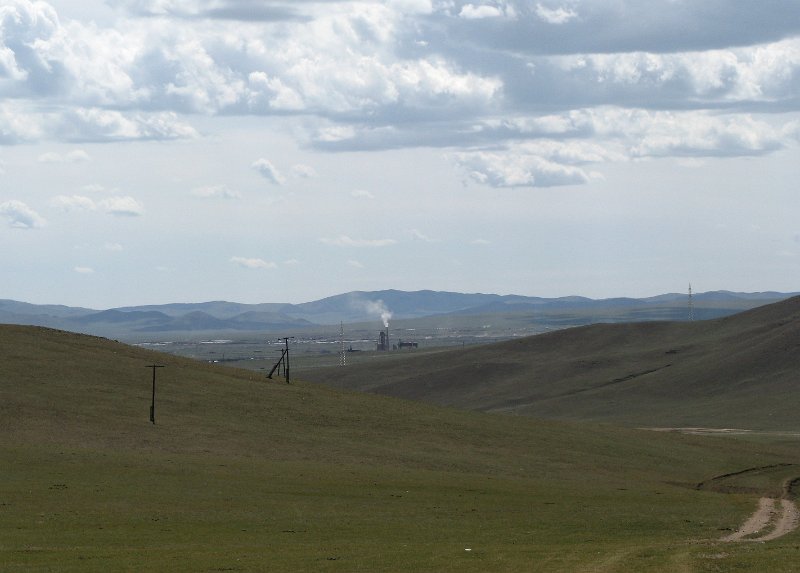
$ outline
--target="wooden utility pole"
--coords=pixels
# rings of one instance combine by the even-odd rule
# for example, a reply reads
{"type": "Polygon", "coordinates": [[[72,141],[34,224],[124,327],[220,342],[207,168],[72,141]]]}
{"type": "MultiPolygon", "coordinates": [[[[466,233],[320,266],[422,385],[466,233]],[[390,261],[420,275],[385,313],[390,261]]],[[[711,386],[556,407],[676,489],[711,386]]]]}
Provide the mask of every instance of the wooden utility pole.
{"type": "Polygon", "coordinates": [[[282,365],[283,365],[285,377],[287,384],[290,383],[290,371],[289,348],[288,340],[296,338],[292,336],[293,337],[282,337],[278,340],[283,340],[285,344],[285,349],[281,351],[281,357],[271,370],[267,377],[271,379],[276,370],[282,365]]]}
{"type": "Polygon", "coordinates": [[[293,335],[292,337],[283,337],[285,344],[285,365],[286,383],[289,384],[290,382],[290,370],[289,347],[289,342],[288,344],[289,339],[294,339],[293,335]]]}
{"type": "Polygon", "coordinates": [[[152,368],[152,399],[150,409],[150,420],[152,424],[155,424],[155,406],[156,384],[156,369],[166,367],[162,365],[152,364],[145,367],[152,368]]]}

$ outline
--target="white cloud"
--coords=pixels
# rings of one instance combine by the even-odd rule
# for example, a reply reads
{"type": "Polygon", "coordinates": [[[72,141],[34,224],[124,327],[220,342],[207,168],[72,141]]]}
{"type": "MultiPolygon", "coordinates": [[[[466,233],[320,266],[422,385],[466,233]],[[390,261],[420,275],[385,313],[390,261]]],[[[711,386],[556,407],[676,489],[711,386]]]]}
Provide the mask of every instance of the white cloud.
{"type": "Polygon", "coordinates": [[[676,114],[669,112],[659,112],[648,117],[637,126],[641,130],[636,142],[631,148],[631,156],[670,156],[693,157],[728,156],[750,156],[763,154],[783,148],[796,138],[793,123],[776,128],[765,122],[754,120],[751,116],[743,115],[729,117],[711,116],[699,113],[676,114]]]}
{"type": "Polygon", "coordinates": [[[191,194],[197,197],[204,198],[241,199],[242,195],[239,192],[232,190],[225,185],[213,185],[211,186],[205,186],[192,189],[191,194]]]}
{"type": "Polygon", "coordinates": [[[503,14],[501,10],[495,6],[487,5],[482,5],[466,4],[460,9],[459,16],[462,18],[469,19],[473,19],[496,18],[502,16],[503,14]]]}
{"type": "MultiPolygon", "coordinates": [[[[653,104],[669,101],[714,104],[733,108],[737,102],[759,102],[778,106],[782,102],[792,102],[797,88],[797,75],[800,68],[800,39],[792,38],[769,44],[737,48],[658,54],[644,51],[569,55],[551,59],[564,75],[559,74],[550,80],[579,82],[587,87],[594,86],[598,93],[604,93],[623,101],[629,95],[647,96],[653,104]]],[[[592,96],[586,92],[584,101],[588,102],[592,96]]]]}
{"type": "Polygon", "coordinates": [[[99,207],[109,214],[117,216],[127,216],[134,217],[143,215],[145,211],[143,206],[135,199],[129,196],[121,196],[119,197],[113,197],[99,201],[99,207]]]}
{"type": "Polygon", "coordinates": [[[104,248],[106,251],[113,252],[121,252],[125,249],[124,248],[120,243],[108,242],[104,244],[104,248]]]}
{"type": "Polygon", "coordinates": [[[260,158],[252,163],[251,167],[257,171],[263,177],[274,184],[281,185],[285,183],[286,179],[280,172],[268,159],[260,158]]]}
{"type": "Polygon", "coordinates": [[[390,246],[397,243],[397,241],[392,239],[354,239],[346,235],[342,235],[335,238],[324,238],[320,239],[321,242],[328,245],[340,247],[363,247],[374,248],[390,246]]]}
{"type": "Polygon", "coordinates": [[[516,152],[494,152],[485,151],[455,154],[456,163],[475,181],[494,187],[545,187],[584,184],[590,180],[588,174],[580,168],[556,162],[539,156],[516,152]]]}
{"type": "Polygon", "coordinates": [[[23,202],[16,200],[10,200],[0,204],[0,216],[4,217],[12,227],[23,229],[31,229],[44,227],[47,224],[45,219],[23,202]]]}
{"type": "Polygon", "coordinates": [[[88,161],[91,159],[88,153],[80,149],[76,149],[63,155],[55,152],[50,152],[44,153],[38,156],[37,161],[40,163],[79,163],[88,161]]]}
{"type": "Polygon", "coordinates": [[[304,109],[305,103],[301,94],[294,89],[288,86],[279,78],[269,76],[263,72],[251,72],[248,76],[248,88],[249,92],[247,96],[249,109],[256,110],[297,111],[304,109]]]}
{"type": "Polygon", "coordinates": [[[489,149],[455,153],[451,155],[456,164],[477,182],[495,187],[545,187],[586,184],[594,177],[578,166],[586,164],[625,160],[627,155],[615,149],[616,145],[568,140],[564,141],[548,140],[544,139],[514,143],[503,149],[489,149]]]}
{"type": "Polygon", "coordinates": [[[64,111],[54,119],[53,131],[56,136],[69,141],[110,142],[117,141],[194,139],[199,136],[196,130],[189,125],[179,120],[177,115],[171,112],[126,114],[117,111],[94,108],[77,108],[64,111]]]}
{"type": "Polygon", "coordinates": [[[95,211],[97,207],[94,201],[88,197],[77,195],[68,196],[60,195],[53,198],[50,203],[54,207],[67,211],[95,211]]]}
{"type": "Polygon", "coordinates": [[[347,261],[348,266],[353,267],[351,268],[362,269],[366,267],[360,262],[360,261],[351,259],[347,261]]]}
{"type": "Polygon", "coordinates": [[[576,18],[578,15],[575,11],[569,8],[562,7],[554,8],[549,8],[541,4],[537,4],[535,10],[536,15],[542,20],[550,24],[560,25],[568,22],[576,18]]]}
{"type": "Polygon", "coordinates": [[[77,266],[73,269],[75,273],[82,274],[94,274],[94,269],[90,267],[84,266],[77,266]]]}
{"type": "Polygon", "coordinates": [[[371,199],[375,198],[374,194],[367,190],[359,189],[351,191],[351,196],[355,198],[371,199]]]}
{"type": "Polygon", "coordinates": [[[357,133],[355,126],[343,125],[335,125],[333,126],[326,126],[318,129],[313,138],[316,142],[327,143],[332,143],[349,140],[355,137],[357,133]]]}
{"type": "Polygon", "coordinates": [[[253,269],[273,269],[278,267],[274,262],[268,262],[259,258],[248,258],[236,256],[231,257],[230,262],[234,263],[244,268],[253,269]]]}
{"type": "MultiPolygon", "coordinates": [[[[34,114],[31,114],[24,103],[18,102],[4,102],[0,99],[0,144],[17,144],[30,141],[34,141],[40,138],[42,134],[41,119],[34,114]]],[[[2,85],[2,74],[0,71],[0,85],[2,85]]]]}
{"type": "Polygon", "coordinates": [[[316,170],[312,167],[308,165],[302,164],[297,164],[292,167],[292,172],[296,177],[306,179],[318,177],[317,176],[316,170]]]}

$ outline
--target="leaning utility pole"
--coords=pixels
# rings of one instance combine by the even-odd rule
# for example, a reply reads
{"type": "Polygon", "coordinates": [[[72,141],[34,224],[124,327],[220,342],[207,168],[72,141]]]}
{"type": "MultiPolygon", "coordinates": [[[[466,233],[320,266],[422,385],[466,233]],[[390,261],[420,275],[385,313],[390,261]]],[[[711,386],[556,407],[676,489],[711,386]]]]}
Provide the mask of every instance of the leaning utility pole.
{"type": "Polygon", "coordinates": [[[285,348],[281,353],[281,357],[271,370],[267,377],[271,379],[276,370],[283,364],[285,376],[287,384],[290,383],[290,374],[289,351],[289,339],[293,339],[296,337],[283,337],[278,340],[284,340],[285,348]]]}
{"type": "Polygon", "coordinates": [[[152,368],[152,397],[150,409],[150,420],[152,424],[155,424],[155,405],[156,383],[156,369],[166,367],[162,365],[153,364],[151,365],[147,365],[148,368],[152,368]]]}

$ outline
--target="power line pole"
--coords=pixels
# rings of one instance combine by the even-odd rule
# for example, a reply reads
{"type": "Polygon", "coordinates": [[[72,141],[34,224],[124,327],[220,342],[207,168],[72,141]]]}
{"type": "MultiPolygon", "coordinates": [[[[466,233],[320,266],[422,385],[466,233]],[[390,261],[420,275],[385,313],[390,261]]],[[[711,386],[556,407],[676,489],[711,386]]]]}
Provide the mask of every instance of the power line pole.
{"type": "Polygon", "coordinates": [[[289,345],[288,340],[296,338],[292,336],[293,337],[283,337],[278,340],[283,340],[285,344],[285,349],[281,351],[281,357],[271,370],[267,377],[271,379],[276,370],[282,365],[283,365],[284,372],[287,384],[290,383],[290,372],[289,349],[289,345]]]}
{"type": "Polygon", "coordinates": [[[693,300],[691,283],[689,283],[688,296],[688,320],[693,322],[694,318],[693,300]]]}
{"type": "Polygon", "coordinates": [[[283,337],[285,344],[285,365],[286,383],[289,384],[290,382],[290,370],[289,347],[289,339],[294,339],[293,335],[292,337],[283,337]]]}
{"type": "Polygon", "coordinates": [[[155,424],[155,406],[156,384],[156,369],[166,367],[162,365],[153,364],[151,365],[147,365],[148,368],[152,368],[152,397],[150,409],[150,420],[152,424],[155,424]]]}

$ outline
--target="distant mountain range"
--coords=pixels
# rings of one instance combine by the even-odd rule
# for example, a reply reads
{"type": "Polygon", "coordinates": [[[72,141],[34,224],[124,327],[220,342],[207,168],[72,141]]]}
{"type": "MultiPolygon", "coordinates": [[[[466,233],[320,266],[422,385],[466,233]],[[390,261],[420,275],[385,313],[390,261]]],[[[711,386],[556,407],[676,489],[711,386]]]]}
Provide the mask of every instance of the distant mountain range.
{"type": "MultiPolygon", "coordinates": [[[[260,332],[296,330],[322,325],[376,321],[405,320],[444,315],[451,317],[465,316],[531,314],[557,324],[572,325],[600,322],[625,322],[649,320],[687,320],[689,310],[688,294],[671,293],[647,298],[592,299],[578,296],[550,298],[475,293],[471,294],[425,290],[415,291],[384,290],[368,292],[355,291],[301,304],[276,303],[244,304],[221,301],[140,306],[102,310],[54,305],[37,305],[11,300],[0,300],[0,323],[44,326],[71,331],[123,339],[154,333],[191,333],[260,332]]],[[[720,317],[788,298],[796,294],[775,292],[741,293],[717,291],[693,295],[693,311],[698,319],[720,317]]]]}

